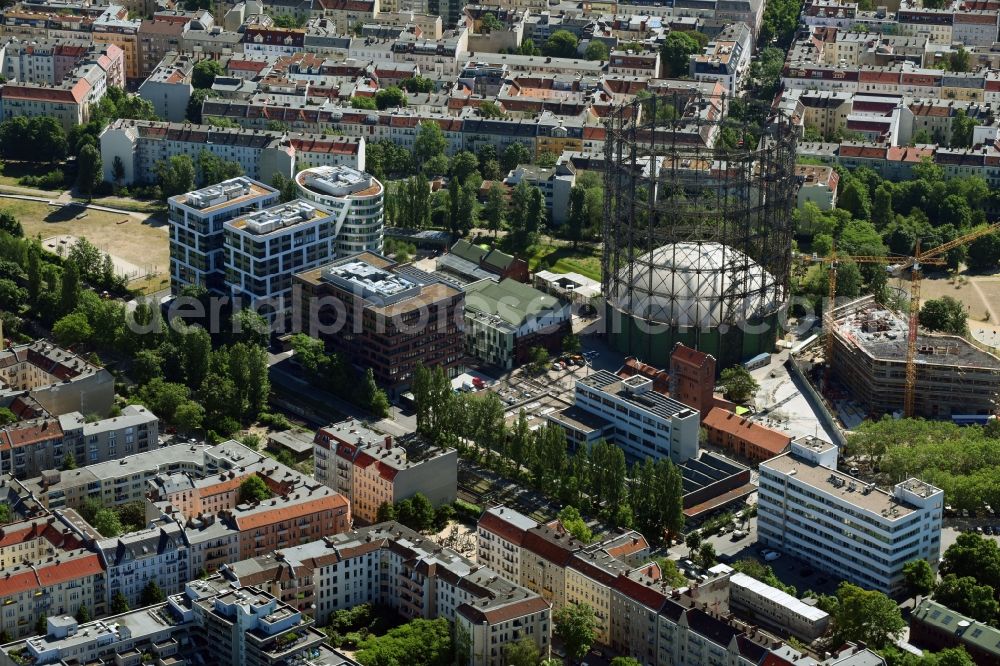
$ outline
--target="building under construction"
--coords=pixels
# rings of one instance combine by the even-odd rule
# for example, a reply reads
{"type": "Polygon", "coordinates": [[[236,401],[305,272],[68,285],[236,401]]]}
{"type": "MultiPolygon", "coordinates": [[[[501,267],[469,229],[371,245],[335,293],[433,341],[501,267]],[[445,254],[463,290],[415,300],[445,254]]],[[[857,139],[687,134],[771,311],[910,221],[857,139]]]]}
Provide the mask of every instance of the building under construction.
{"type": "Polygon", "coordinates": [[[768,107],[741,103],[737,114],[723,95],[705,95],[693,86],[691,92],[649,97],[617,108],[607,120],[603,273],[603,291],[607,302],[605,324],[610,344],[620,351],[658,366],[665,365],[676,342],[713,355],[722,369],[773,348],[788,295],[793,211],[797,187],[794,171],[796,133],[787,119],[772,116],[768,107]]]}
{"type": "MultiPolygon", "coordinates": [[[[847,389],[846,397],[861,404],[871,415],[898,412],[903,409],[905,388],[908,321],[877,303],[871,295],[838,307],[833,311],[834,329],[832,368],[834,379],[847,389]]],[[[1000,358],[984,351],[959,336],[920,333],[917,338],[914,416],[937,418],[994,414],[1000,386],[1000,358]]]]}

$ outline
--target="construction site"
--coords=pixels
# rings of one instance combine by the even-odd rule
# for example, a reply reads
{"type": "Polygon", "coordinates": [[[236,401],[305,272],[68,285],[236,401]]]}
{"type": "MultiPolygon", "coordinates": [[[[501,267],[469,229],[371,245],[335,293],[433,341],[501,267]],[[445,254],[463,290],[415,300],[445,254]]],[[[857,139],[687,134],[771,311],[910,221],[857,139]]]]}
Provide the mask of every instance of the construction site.
{"type": "MultiPolygon", "coordinates": [[[[830,367],[835,383],[827,387],[826,396],[831,402],[846,399],[858,404],[869,416],[898,413],[904,404],[907,380],[908,322],[899,315],[877,303],[871,295],[833,309],[832,357],[830,367]]],[[[1000,358],[980,349],[960,336],[920,333],[916,337],[914,362],[913,415],[928,418],[986,417],[996,412],[997,395],[1000,390],[1000,358]]]]}

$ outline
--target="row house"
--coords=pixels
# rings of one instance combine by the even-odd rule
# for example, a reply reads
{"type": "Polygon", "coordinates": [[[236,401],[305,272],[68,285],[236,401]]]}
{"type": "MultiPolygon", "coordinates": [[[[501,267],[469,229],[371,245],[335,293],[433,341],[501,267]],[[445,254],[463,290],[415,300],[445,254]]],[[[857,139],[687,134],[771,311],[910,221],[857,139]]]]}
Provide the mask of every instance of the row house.
{"type": "Polygon", "coordinates": [[[444,618],[454,623],[468,646],[458,663],[470,666],[499,666],[505,663],[505,646],[526,638],[534,642],[542,654],[548,654],[551,628],[550,604],[533,592],[502,577],[490,567],[477,564],[448,548],[443,548],[414,531],[395,522],[386,522],[278,551],[274,555],[241,561],[223,568],[223,576],[239,585],[254,585],[313,614],[317,623],[326,624],[333,612],[366,603],[389,606],[406,618],[444,618]]]}

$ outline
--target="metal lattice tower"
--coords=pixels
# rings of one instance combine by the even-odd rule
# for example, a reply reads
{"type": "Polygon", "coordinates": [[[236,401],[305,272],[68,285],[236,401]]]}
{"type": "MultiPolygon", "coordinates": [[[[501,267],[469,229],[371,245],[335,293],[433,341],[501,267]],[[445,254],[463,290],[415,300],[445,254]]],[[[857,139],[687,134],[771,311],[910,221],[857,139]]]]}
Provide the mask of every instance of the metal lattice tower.
{"type": "Polygon", "coordinates": [[[719,97],[706,97],[693,85],[691,92],[649,97],[618,107],[607,121],[603,274],[602,284],[607,302],[607,331],[617,349],[660,364],[678,340],[715,355],[723,368],[753,354],[773,348],[779,314],[788,300],[791,259],[792,217],[797,189],[794,171],[796,132],[789,121],[761,104],[719,97]]]}

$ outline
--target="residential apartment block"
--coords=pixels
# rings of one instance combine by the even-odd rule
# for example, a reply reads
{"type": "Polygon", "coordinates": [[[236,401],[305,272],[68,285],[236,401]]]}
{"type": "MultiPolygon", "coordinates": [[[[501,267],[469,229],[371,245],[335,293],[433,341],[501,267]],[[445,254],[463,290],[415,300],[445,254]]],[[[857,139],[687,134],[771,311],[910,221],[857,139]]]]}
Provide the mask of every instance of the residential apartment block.
{"type": "Polygon", "coordinates": [[[82,413],[74,412],[60,416],[59,423],[63,436],[62,446],[63,458],[53,457],[43,469],[59,468],[67,453],[72,453],[77,465],[87,465],[118,459],[135,454],[145,453],[160,447],[158,417],[142,405],[126,405],[119,416],[88,422],[82,413]]]}
{"type": "Polygon", "coordinates": [[[904,589],[903,566],[913,559],[925,559],[936,567],[940,557],[940,538],[943,509],[943,491],[916,479],[909,479],[895,485],[890,493],[837,471],[837,446],[812,437],[804,437],[792,441],[790,452],[761,463],[759,470],[758,540],[761,544],[782,550],[820,569],[865,587],[893,594],[904,589]]]}
{"type": "Polygon", "coordinates": [[[625,532],[603,542],[586,546],[558,529],[540,525],[507,507],[496,507],[483,513],[477,528],[477,560],[510,573],[511,579],[542,595],[557,610],[567,603],[586,603],[595,609],[598,641],[645,664],[660,666],[679,664],[728,664],[733,665],[805,663],[812,666],[817,664],[756,627],[734,619],[729,612],[730,567],[712,569],[710,579],[685,589],[673,589],[659,578],[659,568],[649,561],[649,548],[644,538],[634,532],[625,532]]]}
{"type": "Polygon", "coordinates": [[[470,666],[500,666],[505,663],[505,646],[524,638],[533,640],[543,655],[548,653],[551,628],[550,605],[535,593],[498,575],[494,569],[476,564],[448,548],[443,548],[414,531],[395,522],[386,522],[280,551],[273,557],[261,557],[225,567],[222,574],[239,585],[253,585],[312,612],[317,623],[326,624],[332,612],[366,603],[389,606],[405,618],[444,618],[455,623],[468,639],[467,655],[458,662],[470,666]]]}
{"type": "MultiPolygon", "coordinates": [[[[191,547],[213,549],[213,539],[219,539],[228,546],[233,532],[237,534],[235,545],[239,558],[244,559],[348,530],[351,524],[350,503],[344,496],[302,474],[231,440],[204,450],[203,469],[197,474],[179,472],[160,474],[148,481],[149,499],[158,511],[185,522],[190,519],[208,527],[218,523],[221,531],[191,547]],[[251,476],[261,477],[273,496],[258,503],[248,504],[241,501],[239,490],[241,483],[251,476]]],[[[203,569],[213,553],[192,553],[192,571],[203,569]]]]}
{"type": "Polygon", "coordinates": [[[421,493],[435,506],[454,503],[457,492],[457,452],[453,449],[442,449],[418,444],[405,447],[394,444],[391,436],[379,434],[354,421],[350,420],[319,429],[314,440],[314,475],[317,480],[347,497],[355,520],[376,523],[378,509],[384,504],[393,504],[421,493]]]}
{"type": "Polygon", "coordinates": [[[990,666],[1000,663],[1000,629],[958,613],[926,597],[916,607],[910,617],[910,628],[913,644],[922,648],[937,651],[962,646],[978,666],[990,666]]]}
{"type": "Polygon", "coordinates": [[[182,593],[170,596],[166,602],[80,625],[71,615],[52,615],[47,618],[47,633],[0,647],[0,665],[86,663],[140,664],[145,660],[165,664],[180,664],[202,661],[209,663],[261,666],[296,663],[312,666],[357,666],[354,662],[324,645],[324,634],[313,628],[313,623],[301,613],[256,588],[234,588],[228,580],[216,577],[187,583],[182,593]]]}
{"type": "MultiPolygon", "coordinates": [[[[272,182],[275,173],[291,179],[298,164],[343,165],[358,169],[365,169],[365,138],[361,136],[352,137],[289,133],[261,128],[251,131],[206,125],[119,119],[110,123],[100,136],[100,146],[106,181],[114,182],[115,178],[112,168],[116,157],[122,161],[125,170],[120,184],[151,183],[155,174],[154,167],[157,162],[179,155],[186,155],[196,160],[203,150],[225,160],[239,162],[247,177],[268,183],[272,182]]],[[[167,99],[168,108],[173,108],[167,99]]]]}
{"type": "Polygon", "coordinates": [[[94,365],[80,356],[44,340],[37,341],[0,350],[0,404],[7,406],[18,397],[25,393],[39,404],[48,414],[59,415],[74,412],[103,416],[109,412],[114,398],[114,377],[105,369],[94,365]]]}
{"type": "Polygon", "coordinates": [[[378,180],[366,172],[341,164],[313,167],[299,172],[295,177],[296,185],[301,198],[318,204],[330,210],[335,220],[336,255],[342,257],[364,252],[380,253],[382,249],[384,222],[383,212],[384,198],[384,188],[378,180]]]}
{"type": "Polygon", "coordinates": [[[49,516],[4,526],[0,540],[0,608],[4,609],[0,617],[0,629],[15,637],[30,635],[39,617],[76,613],[81,605],[97,612],[102,608],[105,596],[105,574],[99,556],[85,547],[84,542],[58,516],[49,516]]]}
{"type": "Polygon", "coordinates": [[[311,202],[297,200],[279,204],[230,219],[223,223],[224,233],[225,282],[235,299],[270,319],[280,319],[288,315],[291,307],[292,281],[293,274],[322,265],[335,257],[339,222],[334,211],[311,202]]]}
{"type": "Polygon", "coordinates": [[[280,195],[275,189],[245,176],[242,176],[168,199],[168,220],[171,226],[170,233],[171,291],[176,296],[188,285],[202,285],[214,294],[225,294],[225,263],[226,257],[224,223],[263,209],[277,203],[280,195]]]}
{"type": "Polygon", "coordinates": [[[189,561],[189,551],[184,528],[173,520],[165,517],[153,522],[147,529],[97,541],[96,548],[106,574],[105,597],[102,601],[104,612],[108,612],[112,607],[112,601],[118,593],[122,594],[131,608],[142,607],[142,596],[147,585],[155,582],[167,596],[181,592],[192,577],[189,561]]]}
{"type": "Polygon", "coordinates": [[[449,375],[454,375],[462,362],[464,340],[461,328],[461,315],[465,297],[461,290],[430,274],[397,264],[381,255],[365,252],[295,275],[295,283],[303,288],[301,329],[322,339],[332,348],[347,355],[357,365],[372,369],[375,380],[395,394],[407,388],[418,365],[444,368],[449,375]]]}

